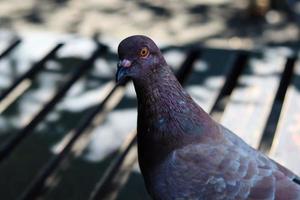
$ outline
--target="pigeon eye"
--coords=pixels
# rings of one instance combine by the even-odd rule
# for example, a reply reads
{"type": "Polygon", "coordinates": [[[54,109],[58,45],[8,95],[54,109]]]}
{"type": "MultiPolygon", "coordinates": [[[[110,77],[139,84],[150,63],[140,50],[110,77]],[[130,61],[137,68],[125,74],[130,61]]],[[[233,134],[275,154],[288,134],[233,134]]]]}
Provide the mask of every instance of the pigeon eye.
{"type": "Polygon", "coordinates": [[[140,56],[140,57],[144,58],[148,57],[149,53],[149,51],[147,47],[145,47],[141,49],[139,54],[140,56]]]}

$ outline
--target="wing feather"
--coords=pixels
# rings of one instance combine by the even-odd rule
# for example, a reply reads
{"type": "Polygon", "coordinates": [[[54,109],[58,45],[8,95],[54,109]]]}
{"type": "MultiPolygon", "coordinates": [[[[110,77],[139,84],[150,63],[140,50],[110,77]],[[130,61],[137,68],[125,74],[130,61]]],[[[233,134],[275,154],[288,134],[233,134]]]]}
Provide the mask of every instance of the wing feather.
{"type": "Polygon", "coordinates": [[[168,172],[167,184],[172,190],[174,198],[181,197],[195,197],[195,199],[258,199],[273,200],[300,199],[300,186],[293,182],[294,174],[288,170],[267,157],[261,153],[251,148],[238,138],[232,137],[232,134],[226,141],[216,144],[192,144],[184,147],[173,152],[170,158],[169,157],[166,171],[168,172]],[[174,187],[176,192],[174,194],[174,187]]]}

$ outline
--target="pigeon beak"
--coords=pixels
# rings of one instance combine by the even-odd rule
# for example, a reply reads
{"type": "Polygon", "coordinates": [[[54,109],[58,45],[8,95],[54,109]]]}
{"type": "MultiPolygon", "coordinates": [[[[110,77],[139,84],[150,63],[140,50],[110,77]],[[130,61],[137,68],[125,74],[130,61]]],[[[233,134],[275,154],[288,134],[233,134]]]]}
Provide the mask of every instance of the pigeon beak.
{"type": "Polygon", "coordinates": [[[128,68],[131,67],[131,61],[127,60],[128,59],[125,59],[121,60],[118,64],[118,66],[116,76],[116,80],[117,84],[119,84],[124,85],[127,81],[129,79],[125,79],[127,78],[128,70],[128,68]]]}

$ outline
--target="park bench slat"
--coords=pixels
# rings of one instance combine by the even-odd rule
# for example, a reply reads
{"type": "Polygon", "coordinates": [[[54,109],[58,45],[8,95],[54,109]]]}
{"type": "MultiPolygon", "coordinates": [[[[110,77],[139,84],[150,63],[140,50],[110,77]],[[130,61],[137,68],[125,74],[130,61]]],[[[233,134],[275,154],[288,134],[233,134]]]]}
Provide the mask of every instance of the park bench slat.
{"type": "MultiPolygon", "coordinates": [[[[0,184],[3,191],[1,193],[2,197],[6,199],[16,199],[24,190],[33,179],[42,167],[53,154],[51,148],[54,143],[63,135],[64,131],[71,129],[78,120],[79,116],[84,114],[87,112],[84,110],[79,113],[72,113],[61,108],[53,110],[49,113],[49,117],[46,117],[44,121],[40,123],[40,125],[37,129],[32,131],[28,138],[18,145],[14,152],[8,157],[0,165],[0,176],[2,177],[0,180],[0,184]],[[21,166],[17,171],[16,166],[21,166]],[[53,115],[55,118],[51,119],[53,115]],[[7,184],[8,180],[10,182],[7,184]]],[[[24,100],[21,104],[25,104],[24,100]]]]}
{"type": "Polygon", "coordinates": [[[223,115],[221,121],[223,125],[231,130],[243,139],[250,145],[255,148],[258,148],[268,116],[278,88],[281,75],[284,69],[286,58],[279,50],[274,50],[266,49],[263,53],[262,58],[252,57],[238,80],[238,84],[230,98],[223,115]]]}
{"type": "MultiPolygon", "coordinates": [[[[100,95],[95,99],[99,101],[99,105],[94,108],[82,109],[77,111],[69,110],[71,108],[65,108],[68,104],[70,98],[74,99],[68,95],[65,97],[66,101],[62,101],[59,105],[59,109],[50,112],[58,117],[54,121],[46,118],[42,124],[44,128],[33,132],[27,139],[18,146],[11,156],[6,159],[0,166],[0,172],[2,179],[0,179],[0,184],[3,190],[2,197],[12,197],[10,199],[15,199],[23,193],[23,195],[21,199],[34,199],[33,197],[39,193],[43,186],[44,181],[51,176],[68,155],[78,154],[78,147],[72,154],[70,148],[74,146],[74,142],[82,135],[87,133],[85,130],[87,125],[93,122],[90,119],[92,115],[96,114],[101,111],[101,105],[114,84],[110,82],[93,91],[94,93],[100,95]],[[16,170],[14,166],[22,166],[21,170],[16,170]],[[58,145],[54,145],[58,148],[53,148],[54,144],[59,143],[59,141],[64,141],[58,145]],[[70,132],[64,137],[63,138],[65,132],[70,132]],[[4,184],[9,180],[11,184],[4,184]],[[26,189],[26,193],[22,192],[26,189]]],[[[101,124],[99,120],[94,126],[101,124]]],[[[83,140],[78,141],[78,143],[82,144],[83,140]]],[[[87,84],[78,82],[75,84],[87,84]]],[[[83,87],[83,92],[87,92],[83,87]]],[[[105,109],[105,113],[110,111],[105,109]]],[[[113,103],[110,100],[110,105],[113,103]]]]}
{"type": "Polygon", "coordinates": [[[8,108],[11,103],[12,103],[29,88],[32,83],[32,80],[35,75],[41,70],[42,70],[45,65],[46,62],[55,56],[55,54],[63,45],[63,43],[59,43],[46,55],[39,61],[35,64],[27,71],[19,77],[16,79],[14,81],[9,87],[0,93],[0,114],[8,108]]]}
{"type": "MultiPolygon", "coordinates": [[[[66,135],[56,147],[56,155],[52,156],[49,160],[39,172],[35,178],[27,188],[23,194],[21,199],[32,199],[39,195],[40,192],[43,188],[44,184],[51,182],[48,180],[54,179],[54,173],[59,167],[62,162],[66,160],[67,157],[77,157],[81,155],[89,139],[89,135],[95,126],[101,123],[105,116],[105,115],[115,106],[107,102],[110,101],[111,103],[113,98],[118,99],[114,102],[117,103],[121,99],[122,95],[118,94],[120,89],[116,86],[112,87],[107,87],[108,94],[106,94],[104,99],[100,100],[100,104],[87,113],[78,123],[78,125],[66,135]]],[[[46,186],[51,187],[50,186],[46,184],[46,186]]]]}
{"type": "Polygon", "coordinates": [[[20,38],[16,38],[16,39],[13,40],[15,41],[10,42],[10,44],[5,47],[7,48],[3,48],[3,50],[1,49],[0,55],[0,59],[1,59],[6,56],[12,51],[21,43],[21,39],[20,38]]]}
{"type": "Polygon", "coordinates": [[[64,96],[66,93],[72,86],[87,70],[93,66],[93,63],[98,56],[102,53],[103,49],[103,48],[99,46],[97,50],[92,54],[90,58],[81,64],[67,80],[60,88],[57,92],[47,103],[34,117],[26,126],[14,135],[0,147],[0,162],[11,153],[14,149],[23,139],[29,135],[32,130],[41,122],[54,107],[64,96]]]}
{"type": "Polygon", "coordinates": [[[124,88],[118,88],[120,94],[114,93],[114,100],[110,99],[109,104],[116,102],[111,106],[110,110],[105,112],[100,121],[93,123],[95,126],[90,128],[86,134],[85,132],[85,144],[81,144],[81,152],[87,152],[87,154],[80,154],[69,160],[68,168],[60,168],[57,176],[60,179],[56,186],[49,190],[42,198],[49,199],[63,199],[66,195],[72,199],[81,198],[87,198],[92,191],[99,178],[102,177],[106,169],[112,161],[119,154],[114,151],[118,149],[118,145],[112,150],[112,140],[108,139],[111,142],[107,142],[107,138],[110,138],[116,140],[121,140],[125,137],[129,130],[133,129],[135,125],[134,121],[136,117],[133,111],[126,117],[126,121],[132,119],[131,127],[119,125],[121,127],[116,127],[112,122],[116,123],[115,118],[117,116],[121,116],[120,113],[123,110],[130,110],[130,107],[124,107],[124,101],[128,101],[127,97],[122,98],[124,94],[124,88]],[[92,158],[94,153],[103,155],[100,158],[92,158]],[[96,146],[89,143],[96,142],[96,146]],[[78,188],[75,192],[71,189],[78,188]],[[79,169],[81,173],[76,173],[79,169]],[[134,116],[130,116],[132,112],[134,116]],[[116,130],[113,128],[119,128],[116,130]],[[85,182],[84,185],[81,183],[85,182]],[[72,184],[68,183],[72,182],[72,184]]]}
{"type": "Polygon", "coordinates": [[[295,66],[294,74],[291,82],[288,88],[283,106],[278,125],[270,152],[270,156],[274,159],[294,172],[300,176],[300,129],[300,75],[300,61],[299,59],[295,66]]]}
{"type": "Polygon", "coordinates": [[[207,49],[202,52],[201,59],[196,60],[194,64],[193,70],[189,77],[188,76],[187,81],[185,84],[185,88],[195,101],[207,112],[211,112],[213,106],[216,101],[221,90],[225,83],[227,77],[231,71],[233,67],[234,63],[237,58],[236,52],[226,51],[221,50],[207,49]]]}
{"type": "MultiPolygon", "coordinates": [[[[51,147],[56,139],[60,137],[63,130],[59,130],[59,128],[67,128],[70,124],[69,120],[76,120],[76,113],[70,117],[69,113],[60,112],[61,108],[59,108],[56,112],[56,115],[64,117],[67,116],[67,119],[58,118],[58,122],[54,124],[54,127],[51,127],[51,122],[48,122],[48,115],[44,120],[39,122],[38,125],[46,125],[47,131],[39,128],[35,130],[33,129],[28,129],[29,133],[29,137],[22,143],[18,145],[15,152],[0,164],[0,171],[2,179],[1,180],[1,185],[3,190],[2,197],[7,197],[13,195],[12,199],[14,199],[21,194],[28,185],[35,175],[41,168],[45,164],[47,160],[53,153],[51,151],[51,147]],[[15,166],[23,166],[22,170],[15,171],[15,166]],[[5,184],[8,179],[11,183],[9,184],[5,184]],[[69,125],[61,125],[64,123],[69,125]],[[12,191],[12,187],[14,188],[12,191]]],[[[59,77],[61,81],[60,85],[51,85],[55,87],[63,85],[67,81],[63,80],[64,76],[59,77]]],[[[72,70],[73,74],[78,70],[78,66],[73,66],[73,68],[68,65],[66,66],[72,70]]],[[[42,75],[49,76],[43,72],[40,72],[36,78],[44,78],[40,76],[42,75]]],[[[52,108],[48,110],[49,116],[51,118],[51,114],[55,114],[52,108]]],[[[81,81],[74,81],[74,86],[80,84],[82,85],[81,81]]],[[[91,60],[87,59],[91,65],[87,66],[83,66],[88,68],[92,66],[91,60]]],[[[72,73],[69,73],[68,78],[72,79],[72,73]]],[[[81,115],[85,113],[84,110],[78,114],[81,115]]],[[[87,64],[87,62],[77,63],[80,64],[87,64]]],[[[73,128],[75,124],[74,123],[70,126],[73,128]]],[[[57,89],[52,88],[54,92],[57,89]]],[[[99,53],[95,52],[94,56],[99,53]]],[[[35,90],[31,91],[35,93],[35,90]]],[[[55,93],[54,96],[58,96],[55,93]]],[[[9,133],[14,134],[15,132],[9,133]]],[[[102,54],[96,55],[98,56],[102,54]]]]}
{"type": "Polygon", "coordinates": [[[136,130],[129,133],[123,143],[119,149],[118,154],[107,168],[104,174],[95,187],[90,196],[89,200],[106,199],[114,199],[117,197],[118,193],[122,188],[128,179],[130,172],[134,165],[137,161],[137,151],[136,134],[136,130]]]}
{"type": "MultiPolygon", "coordinates": [[[[1,129],[0,140],[0,146],[9,140],[9,138],[25,126],[28,122],[43,106],[52,95],[54,95],[56,88],[61,82],[63,73],[53,75],[46,73],[44,69],[52,62],[54,62],[55,52],[61,47],[60,43],[53,48],[49,46],[53,49],[47,48],[50,51],[45,53],[42,58],[31,65],[32,58],[31,55],[27,55],[26,60],[27,61],[15,62],[19,58],[15,55],[7,59],[9,63],[1,68],[2,72],[11,80],[11,84],[7,86],[4,90],[0,90],[0,120],[6,125],[1,129]],[[26,68],[21,70],[12,70],[11,75],[3,68],[15,68],[26,68]],[[10,65],[10,62],[15,64],[10,65]]],[[[22,45],[19,47],[24,50],[28,44],[22,45]]]]}

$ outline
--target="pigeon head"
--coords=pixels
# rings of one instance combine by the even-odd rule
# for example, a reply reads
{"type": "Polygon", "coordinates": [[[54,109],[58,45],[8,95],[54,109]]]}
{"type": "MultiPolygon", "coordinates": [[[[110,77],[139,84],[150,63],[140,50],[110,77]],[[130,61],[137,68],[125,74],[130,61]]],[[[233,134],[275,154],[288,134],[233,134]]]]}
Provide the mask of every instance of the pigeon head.
{"type": "Polygon", "coordinates": [[[143,78],[147,74],[152,73],[155,68],[162,66],[166,63],[159,49],[155,43],[149,38],[145,36],[139,35],[135,35],[127,38],[122,41],[121,42],[118,47],[118,53],[119,59],[118,68],[116,76],[116,81],[120,84],[124,84],[127,80],[132,79],[134,80],[139,78],[143,78]]]}

